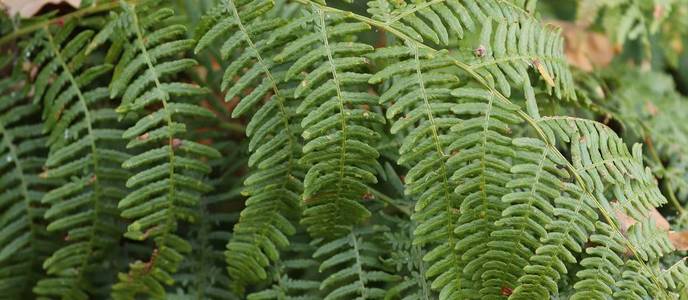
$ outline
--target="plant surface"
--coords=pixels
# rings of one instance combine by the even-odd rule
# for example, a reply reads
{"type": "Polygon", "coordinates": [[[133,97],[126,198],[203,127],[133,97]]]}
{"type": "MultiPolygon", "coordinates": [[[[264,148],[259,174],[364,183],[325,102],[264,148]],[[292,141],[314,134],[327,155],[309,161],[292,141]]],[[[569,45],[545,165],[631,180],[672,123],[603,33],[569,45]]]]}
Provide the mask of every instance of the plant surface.
{"type": "Polygon", "coordinates": [[[674,299],[688,299],[687,230],[688,178],[688,101],[688,54],[685,50],[688,4],[685,0],[554,1],[518,0],[387,0],[353,1],[295,0],[205,0],[191,1],[122,0],[118,1],[84,1],[71,13],[67,6],[29,18],[3,15],[0,27],[0,299],[674,299]]]}

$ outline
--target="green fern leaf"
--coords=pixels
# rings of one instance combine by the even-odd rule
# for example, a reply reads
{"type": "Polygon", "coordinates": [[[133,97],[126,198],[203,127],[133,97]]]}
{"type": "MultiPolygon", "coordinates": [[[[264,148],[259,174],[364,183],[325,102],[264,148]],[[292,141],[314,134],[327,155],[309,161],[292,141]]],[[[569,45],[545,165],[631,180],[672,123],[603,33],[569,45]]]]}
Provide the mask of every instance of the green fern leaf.
{"type": "Polygon", "coordinates": [[[369,75],[363,70],[369,61],[359,55],[373,49],[354,42],[344,43],[338,41],[350,38],[352,34],[369,29],[368,25],[357,22],[350,22],[334,16],[326,17],[326,13],[313,7],[311,23],[312,32],[297,39],[287,45],[276,59],[290,60],[300,52],[307,53],[293,63],[287,74],[293,76],[304,71],[301,82],[293,94],[302,100],[295,113],[307,113],[301,123],[303,130],[302,136],[306,141],[301,162],[310,167],[304,179],[304,197],[305,208],[301,222],[312,236],[330,238],[348,232],[350,226],[362,222],[371,214],[359,201],[368,189],[366,185],[377,182],[375,171],[379,164],[376,160],[379,154],[370,144],[379,137],[373,128],[378,124],[384,124],[384,118],[374,111],[377,98],[367,92],[369,75]]]}
{"type": "Polygon", "coordinates": [[[237,97],[241,99],[232,112],[232,117],[238,117],[259,106],[247,126],[246,133],[250,138],[249,149],[252,153],[247,164],[254,170],[245,181],[246,187],[242,194],[249,196],[239,221],[234,228],[234,235],[227,247],[226,257],[230,276],[236,281],[234,285],[241,289],[245,283],[254,283],[267,279],[267,266],[279,260],[279,251],[289,245],[288,236],[296,232],[293,224],[301,214],[300,195],[303,190],[303,168],[298,161],[302,150],[297,138],[301,130],[297,124],[292,89],[284,85],[285,75],[273,58],[288,40],[295,38],[294,28],[287,25],[280,19],[261,18],[273,5],[268,1],[245,1],[237,2],[231,0],[224,2],[220,9],[227,12],[201,36],[196,51],[200,51],[224,35],[230,35],[220,49],[221,55],[225,59],[237,52],[236,57],[225,71],[221,88],[227,92],[225,97],[227,101],[237,97]],[[258,104],[265,99],[269,100],[264,104],[258,104]]]}
{"type": "MultiPolygon", "coordinates": [[[[182,97],[200,94],[205,91],[188,84],[164,80],[194,65],[195,61],[188,59],[176,59],[178,54],[193,48],[194,42],[190,40],[175,40],[186,31],[182,26],[176,25],[157,26],[140,22],[141,13],[150,13],[149,8],[131,5],[124,3],[124,16],[131,41],[126,45],[110,87],[110,97],[121,96],[123,101],[117,111],[122,114],[130,113],[140,116],[138,122],[123,132],[122,137],[130,140],[128,148],[138,149],[139,153],[122,163],[122,167],[138,172],[127,180],[126,185],[133,190],[118,203],[122,217],[135,220],[128,227],[125,236],[135,240],[155,239],[155,247],[149,261],[131,263],[129,274],[119,274],[120,282],[113,286],[113,299],[132,299],[141,292],[155,298],[165,298],[164,284],[168,285],[174,282],[171,274],[175,273],[185,254],[191,250],[189,243],[176,234],[178,223],[183,220],[193,222],[198,218],[195,208],[201,195],[213,189],[201,179],[211,170],[202,159],[221,157],[215,149],[186,138],[185,117],[208,118],[215,117],[210,111],[194,104],[182,102],[182,97]],[[143,109],[156,104],[156,109],[148,112],[143,109]]],[[[171,15],[171,9],[161,9],[152,13],[162,19],[171,15]]]]}
{"type": "Polygon", "coordinates": [[[503,289],[512,289],[518,284],[516,280],[523,275],[523,269],[528,263],[528,259],[534,255],[536,249],[542,245],[540,241],[546,238],[548,234],[547,226],[553,222],[554,204],[557,198],[561,196],[559,188],[564,185],[561,179],[567,179],[570,175],[557,167],[562,163],[546,146],[541,140],[528,138],[516,138],[512,142],[515,148],[514,163],[511,169],[512,179],[504,186],[511,191],[502,197],[502,201],[506,206],[502,213],[502,217],[495,222],[496,229],[491,233],[492,241],[488,243],[488,250],[475,261],[483,261],[482,269],[477,271],[483,281],[484,290],[479,291],[484,295],[500,295],[503,289]]]}
{"type": "Polygon", "coordinates": [[[459,273],[458,266],[461,257],[452,249],[458,240],[454,233],[457,220],[458,200],[454,191],[456,184],[451,178],[453,171],[447,163],[447,149],[456,136],[451,132],[451,127],[460,124],[461,120],[452,116],[451,108],[456,104],[456,100],[451,94],[452,88],[458,84],[459,79],[445,68],[453,63],[444,56],[430,56],[415,47],[390,47],[379,49],[371,57],[378,60],[393,58],[399,58],[399,62],[393,63],[376,73],[369,81],[374,83],[395,78],[389,89],[380,96],[380,103],[395,101],[387,110],[387,118],[394,120],[391,129],[392,133],[408,131],[399,152],[400,156],[398,164],[412,166],[405,177],[406,193],[418,198],[413,219],[419,223],[414,233],[414,244],[424,246],[429,244],[433,246],[423,259],[429,262],[428,277],[435,279],[431,287],[444,291],[445,297],[459,290],[459,273]],[[397,116],[404,111],[404,117],[397,116]]]}
{"type": "Polygon", "coordinates": [[[516,5],[502,0],[479,1],[467,0],[432,1],[410,4],[400,1],[377,0],[368,2],[369,10],[373,17],[419,41],[423,41],[420,35],[443,45],[448,45],[448,32],[454,31],[459,39],[463,39],[465,34],[463,28],[474,35],[479,34],[476,42],[470,42],[471,52],[462,56],[462,60],[469,61],[470,69],[476,72],[508,97],[511,93],[511,86],[514,85],[523,91],[528,102],[528,112],[534,116],[538,116],[535,101],[535,92],[527,71],[532,66],[540,77],[546,82],[547,90],[558,98],[575,100],[576,96],[572,77],[563,52],[563,40],[558,31],[543,26],[527,12],[533,10],[536,1],[516,1],[516,5]]]}
{"type": "Polygon", "coordinates": [[[595,222],[596,232],[590,236],[590,241],[596,245],[586,248],[587,256],[582,259],[580,263],[584,268],[575,274],[579,279],[574,285],[576,292],[570,299],[603,299],[611,297],[617,284],[617,279],[621,274],[621,269],[625,262],[619,257],[618,253],[623,253],[626,249],[621,235],[613,230],[613,228],[607,224],[600,222],[595,222]]]}
{"type": "Polygon", "coordinates": [[[385,232],[385,242],[391,246],[392,252],[391,257],[384,262],[387,264],[394,264],[397,275],[403,275],[402,281],[395,285],[389,288],[385,294],[385,300],[393,299],[416,300],[428,300],[437,297],[432,292],[430,288],[429,282],[426,276],[427,264],[423,259],[425,252],[419,245],[413,245],[413,232],[416,227],[414,223],[401,219],[392,219],[400,226],[397,230],[390,232],[385,232]]]}
{"type": "Polygon", "coordinates": [[[390,274],[384,270],[382,263],[378,258],[383,250],[374,243],[374,239],[370,236],[375,234],[375,230],[371,228],[353,230],[347,235],[335,240],[321,244],[312,256],[322,260],[319,270],[321,272],[328,271],[328,276],[320,283],[320,289],[327,292],[323,299],[328,300],[359,298],[366,299],[380,299],[384,297],[385,291],[374,286],[378,284],[396,281],[398,277],[390,274]]]}
{"type": "Polygon", "coordinates": [[[310,276],[303,276],[295,277],[294,274],[306,274],[311,270],[318,267],[318,262],[310,257],[313,253],[315,249],[312,245],[296,243],[292,243],[289,250],[284,254],[292,256],[288,259],[277,262],[274,268],[272,276],[274,278],[272,286],[262,290],[252,293],[247,296],[247,300],[269,300],[273,299],[298,300],[311,300],[322,299],[318,292],[320,283],[310,276]]]}
{"type": "Polygon", "coordinates": [[[493,94],[483,90],[466,87],[453,90],[452,95],[460,99],[458,104],[451,109],[457,116],[465,121],[451,129],[461,137],[451,143],[448,149],[453,153],[458,153],[448,159],[447,163],[455,169],[452,179],[458,184],[455,190],[461,200],[459,208],[461,213],[454,233],[463,237],[456,245],[456,251],[463,254],[460,266],[464,274],[461,285],[462,292],[466,298],[479,293],[483,297],[500,294],[504,278],[492,278],[493,274],[487,270],[495,267],[495,262],[502,257],[492,254],[489,249],[503,250],[504,246],[494,242],[499,235],[494,225],[500,218],[505,207],[502,197],[510,192],[505,187],[511,180],[511,160],[516,154],[511,148],[510,127],[520,122],[520,118],[516,114],[517,106],[496,101],[493,94]]]}
{"type": "Polygon", "coordinates": [[[74,26],[66,26],[54,34],[48,28],[39,34],[43,40],[44,52],[40,52],[48,61],[43,66],[58,74],[55,81],[43,95],[36,94],[36,100],[44,103],[45,128],[50,134],[48,141],[50,152],[45,163],[47,170],[40,175],[45,178],[63,180],[68,182],[45,194],[41,202],[51,206],[45,213],[45,218],[49,220],[47,231],[62,232],[69,243],[52,254],[42,265],[50,277],[39,281],[33,291],[39,295],[78,299],[88,299],[94,295],[96,287],[109,284],[115,278],[100,261],[108,256],[107,249],[118,242],[120,233],[115,203],[125,195],[124,182],[128,175],[118,167],[129,156],[123,152],[122,130],[112,125],[106,127],[107,122],[117,121],[113,109],[104,104],[107,99],[107,89],[103,87],[101,77],[113,69],[107,65],[86,65],[86,47],[94,33],[89,30],[79,32],[70,40],[63,40],[74,30],[74,26]],[[111,275],[97,277],[102,273],[111,275]]]}
{"type": "Polygon", "coordinates": [[[15,299],[32,298],[31,289],[37,280],[43,277],[41,262],[51,254],[58,246],[46,230],[43,220],[46,207],[40,203],[46,190],[53,187],[56,182],[43,180],[39,176],[47,155],[46,143],[47,137],[42,134],[41,124],[33,124],[33,120],[40,118],[40,108],[30,103],[27,96],[28,90],[22,83],[24,77],[12,75],[0,80],[0,191],[0,206],[2,210],[0,217],[0,269],[0,299],[15,299]]]}
{"type": "MultiPolygon", "coordinates": [[[[594,223],[598,216],[598,212],[608,216],[614,211],[604,193],[608,188],[618,200],[621,210],[639,220],[643,220],[650,209],[667,202],[657,188],[656,182],[647,169],[642,167],[642,158],[639,147],[635,147],[633,156],[623,142],[611,129],[597,122],[580,119],[560,117],[544,117],[539,123],[549,141],[560,141],[569,145],[572,165],[580,179],[577,185],[565,184],[562,196],[556,199],[554,205],[554,215],[556,219],[546,227],[548,233],[542,245],[538,247],[528,266],[524,268],[525,274],[519,278],[520,286],[515,289],[512,297],[516,299],[547,296],[558,292],[557,283],[563,274],[567,273],[566,263],[576,263],[575,252],[581,252],[588,237],[595,229],[594,223]]],[[[635,242],[629,241],[624,246],[640,247],[635,242]]],[[[634,253],[639,254],[648,252],[640,252],[635,248],[634,253]]]]}
{"type": "MultiPolygon", "coordinates": [[[[231,228],[237,221],[239,217],[238,213],[229,211],[226,207],[234,205],[243,200],[240,194],[243,176],[235,176],[246,165],[245,146],[232,141],[227,133],[221,130],[210,130],[197,133],[204,139],[212,139],[214,148],[223,154],[221,158],[208,161],[212,171],[209,182],[213,186],[213,190],[202,198],[199,207],[199,220],[183,237],[192,245],[192,251],[180,266],[179,271],[174,275],[175,280],[183,289],[178,289],[174,294],[168,293],[168,299],[173,295],[183,299],[217,299],[236,300],[240,299],[231,289],[232,281],[224,268],[224,246],[232,235],[231,228]]],[[[207,125],[212,128],[218,128],[223,125],[219,119],[214,119],[207,125]]]]}

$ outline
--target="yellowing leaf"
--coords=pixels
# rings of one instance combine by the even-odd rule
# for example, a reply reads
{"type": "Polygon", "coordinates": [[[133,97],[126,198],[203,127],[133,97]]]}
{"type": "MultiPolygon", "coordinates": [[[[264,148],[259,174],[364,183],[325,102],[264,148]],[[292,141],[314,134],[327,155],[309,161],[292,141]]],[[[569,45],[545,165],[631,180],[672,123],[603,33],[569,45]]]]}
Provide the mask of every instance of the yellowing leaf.
{"type": "Polygon", "coordinates": [[[541,75],[547,84],[553,87],[555,84],[553,79],[546,69],[539,60],[538,61],[537,59],[533,61],[533,64],[538,71],[541,75]]]}

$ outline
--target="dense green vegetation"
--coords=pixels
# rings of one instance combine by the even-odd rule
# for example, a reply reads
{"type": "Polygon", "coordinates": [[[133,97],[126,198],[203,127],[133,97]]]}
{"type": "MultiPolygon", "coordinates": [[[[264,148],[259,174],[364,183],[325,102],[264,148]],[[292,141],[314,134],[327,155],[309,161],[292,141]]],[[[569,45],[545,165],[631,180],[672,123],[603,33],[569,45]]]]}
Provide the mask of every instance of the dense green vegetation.
{"type": "Polygon", "coordinates": [[[688,175],[688,51],[688,3],[684,0],[545,1],[529,0],[378,0],[362,1],[288,0],[140,0],[90,1],[73,11],[61,4],[30,18],[3,15],[0,24],[0,299],[633,299],[688,299],[687,237],[688,175]]]}

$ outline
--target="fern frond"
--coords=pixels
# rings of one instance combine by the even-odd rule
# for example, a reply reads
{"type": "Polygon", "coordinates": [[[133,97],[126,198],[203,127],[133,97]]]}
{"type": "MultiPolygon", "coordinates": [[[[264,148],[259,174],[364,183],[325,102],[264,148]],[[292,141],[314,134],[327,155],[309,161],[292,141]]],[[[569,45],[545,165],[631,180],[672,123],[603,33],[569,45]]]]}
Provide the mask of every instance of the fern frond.
{"type": "Polygon", "coordinates": [[[676,87],[673,78],[658,72],[643,72],[623,67],[618,69],[612,74],[604,73],[602,79],[617,88],[610,91],[608,99],[593,98],[594,102],[609,110],[614,119],[620,122],[623,126],[623,138],[627,141],[645,142],[648,147],[644,148],[647,162],[657,176],[663,180],[659,183],[670,192],[668,196],[674,201],[675,206],[680,199],[685,199],[688,194],[688,182],[684,166],[688,163],[688,134],[688,125],[684,122],[674,122],[688,117],[687,113],[683,108],[684,103],[687,99],[675,91],[676,87]],[[648,78],[638,83],[636,78],[648,78]],[[612,75],[622,73],[622,76],[612,75]]]}
{"type": "Polygon", "coordinates": [[[643,220],[650,210],[663,204],[667,201],[657,188],[657,183],[650,170],[643,167],[642,149],[640,144],[634,145],[632,154],[622,140],[608,127],[595,121],[570,117],[544,117],[539,122],[550,140],[554,141],[559,140],[565,143],[570,143],[571,161],[587,187],[593,191],[607,212],[613,211],[602,193],[611,185],[613,194],[624,213],[638,220],[643,220]]]}
{"type": "Polygon", "coordinates": [[[46,207],[40,203],[46,190],[53,187],[54,182],[46,181],[39,177],[47,155],[46,138],[42,133],[42,125],[33,123],[40,119],[40,108],[30,103],[27,95],[28,89],[23,85],[24,77],[13,75],[0,80],[0,212],[0,268],[0,299],[18,299],[31,298],[31,287],[43,276],[41,262],[59,246],[50,237],[43,219],[46,207]]]}
{"type": "Polygon", "coordinates": [[[518,285],[517,281],[523,274],[523,269],[548,234],[547,225],[553,222],[555,200],[561,196],[559,189],[564,185],[563,181],[569,177],[569,173],[557,167],[563,163],[541,140],[529,138],[517,138],[512,141],[513,146],[516,150],[511,171],[513,178],[504,186],[511,191],[502,197],[502,201],[506,206],[502,213],[502,217],[495,222],[496,229],[490,234],[493,239],[488,245],[489,250],[482,255],[480,260],[484,261],[483,270],[478,271],[485,287],[492,295],[501,294],[502,289],[512,289],[518,285]]]}
{"type": "Polygon", "coordinates": [[[375,229],[369,227],[360,229],[354,229],[347,235],[335,240],[321,244],[312,256],[322,261],[319,268],[320,272],[328,271],[327,278],[321,282],[320,289],[326,292],[325,300],[348,299],[380,299],[384,297],[385,291],[376,285],[397,281],[398,277],[385,271],[379,258],[382,254],[383,249],[375,243],[373,236],[377,233],[375,229]]]}
{"type": "MultiPolygon", "coordinates": [[[[221,157],[218,151],[213,148],[185,138],[187,128],[184,117],[214,118],[211,112],[182,98],[205,93],[204,89],[191,84],[165,80],[196,64],[193,59],[178,59],[179,55],[194,47],[195,41],[186,39],[178,39],[187,31],[183,26],[175,24],[161,26],[141,23],[141,7],[123,3],[124,12],[129,39],[116,70],[120,70],[113,78],[110,89],[110,97],[121,96],[123,101],[117,112],[124,114],[129,113],[139,116],[139,120],[121,135],[130,141],[126,148],[138,149],[139,153],[122,163],[122,168],[134,170],[136,174],[128,179],[126,185],[133,190],[117,204],[123,217],[135,220],[128,227],[125,236],[135,240],[155,239],[155,248],[149,261],[132,263],[128,274],[119,274],[119,282],[113,286],[113,299],[131,299],[141,292],[155,298],[165,298],[164,286],[174,283],[172,276],[185,254],[191,250],[189,243],[176,234],[178,222],[183,220],[193,222],[197,217],[195,210],[199,197],[213,188],[201,179],[211,170],[203,160],[221,157]],[[145,109],[154,106],[149,112],[145,109]]],[[[172,15],[172,10],[164,8],[151,12],[144,6],[142,11],[163,19],[172,15]]]]}
{"type": "Polygon", "coordinates": [[[464,274],[461,285],[463,296],[469,298],[478,294],[484,297],[500,294],[504,279],[494,275],[487,270],[496,267],[495,261],[502,259],[501,255],[489,252],[495,248],[498,254],[505,247],[494,242],[497,236],[495,224],[501,217],[505,206],[501,199],[510,192],[506,187],[512,176],[510,172],[513,158],[516,154],[511,147],[510,127],[522,121],[516,114],[518,106],[497,101],[494,95],[487,91],[470,87],[463,87],[453,91],[452,95],[458,98],[460,102],[451,109],[463,122],[452,129],[460,138],[451,143],[448,150],[456,154],[449,158],[447,164],[454,166],[455,171],[451,178],[458,183],[455,191],[461,201],[455,234],[464,237],[456,243],[456,251],[463,254],[460,266],[464,274]]]}
{"type": "Polygon", "coordinates": [[[394,265],[396,270],[396,274],[403,276],[401,282],[389,288],[385,294],[385,300],[395,299],[412,300],[426,300],[433,299],[437,296],[432,293],[426,273],[428,266],[423,259],[425,252],[421,246],[417,245],[413,245],[413,232],[417,226],[411,221],[399,219],[394,219],[395,223],[399,225],[398,229],[392,232],[385,232],[385,240],[386,244],[390,245],[392,251],[390,257],[384,263],[394,265]]]}
{"type": "Polygon", "coordinates": [[[643,222],[634,224],[627,233],[629,242],[635,246],[640,257],[627,257],[628,250],[623,236],[609,225],[601,222],[596,222],[595,228],[596,232],[590,236],[590,242],[595,245],[585,249],[587,256],[581,260],[580,264],[584,268],[575,274],[580,280],[573,285],[577,292],[570,299],[615,299],[636,298],[638,292],[644,295],[652,295],[657,298],[661,298],[665,296],[666,291],[674,290],[679,287],[684,279],[679,279],[679,286],[675,281],[674,274],[681,274],[681,261],[661,274],[649,274],[644,271],[636,259],[653,263],[660,257],[673,250],[668,240],[667,234],[655,226],[653,221],[647,220],[643,222]],[[655,277],[662,286],[658,286],[648,278],[655,277]],[[638,266],[636,270],[628,270],[629,266],[638,266]],[[630,280],[636,281],[633,287],[630,280]]]}
{"type": "Polygon", "coordinates": [[[76,32],[73,38],[68,39],[75,27],[68,25],[54,33],[48,28],[39,33],[43,48],[36,60],[46,60],[40,73],[49,70],[50,74],[57,74],[57,78],[44,93],[37,93],[35,99],[44,103],[45,128],[50,134],[48,141],[50,152],[45,163],[47,170],[40,175],[44,178],[64,180],[68,182],[42,196],[42,203],[49,204],[50,208],[45,213],[45,218],[49,220],[48,231],[64,232],[68,244],[55,252],[42,265],[51,277],[41,280],[33,291],[41,296],[77,299],[88,299],[98,292],[99,286],[109,284],[114,278],[102,261],[111,252],[107,250],[118,242],[120,233],[116,202],[126,194],[124,186],[128,173],[120,169],[120,164],[129,157],[123,150],[122,130],[115,126],[117,118],[113,108],[107,104],[107,92],[102,79],[113,68],[109,65],[86,64],[86,47],[95,32],[88,30],[76,32]]]}
{"type": "Polygon", "coordinates": [[[685,291],[688,286],[688,266],[686,262],[688,259],[684,257],[670,267],[665,270],[661,271],[660,275],[660,279],[666,287],[672,290],[677,291],[685,291]]]}
{"type": "Polygon", "coordinates": [[[648,218],[631,226],[627,233],[628,239],[631,244],[635,246],[636,252],[635,254],[644,261],[656,261],[663,256],[675,250],[671,242],[670,242],[666,231],[661,229],[656,226],[654,220],[648,218]]]}
{"type": "MultiPolygon", "coordinates": [[[[545,83],[550,94],[554,93],[557,98],[576,100],[573,79],[564,54],[563,39],[559,30],[543,26],[536,20],[530,17],[523,17],[515,21],[497,19],[496,22],[489,19],[483,23],[478,44],[473,47],[472,60],[468,63],[473,71],[474,70],[498,89],[506,98],[511,96],[511,86],[514,85],[523,92],[529,104],[535,102],[535,95],[534,86],[529,77],[528,70],[532,67],[539,76],[545,83]]],[[[527,107],[531,115],[535,112],[535,107],[527,107]]]]}
{"type": "Polygon", "coordinates": [[[550,294],[556,294],[558,290],[557,285],[563,274],[567,273],[566,264],[577,262],[574,253],[582,252],[582,246],[587,240],[594,227],[594,222],[599,217],[594,209],[594,201],[575,185],[567,183],[562,187],[563,195],[555,200],[554,216],[557,218],[547,226],[548,233],[546,238],[536,250],[534,255],[530,257],[528,265],[523,268],[524,273],[518,280],[519,285],[515,288],[510,298],[517,299],[529,299],[545,297],[550,294]]]}
{"type": "MultiPolygon", "coordinates": [[[[557,293],[557,283],[563,274],[567,273],[566,263],[577,263],[575,253],[581,252],[590,234],[594,231],[599,212],[608,217],[613,210],[605,193],[610,192],[619,202],[621,210],[639,220],[644,220],[649,210],[666,202],[649,170],[643,168],[641,152],[639,145],[635,146],[633,156],[621,139],[609,128],[599,123],[588,120],[564,117],[544,117],[538,122],[549,141],[559,141],[568,145],[571,153],[571,163],[579,177],[577,184],[565,183],[562,196],[556,199],[554,205],[554,221],[547,226],[548,233],[542,244],[535,252],[519,281],[520,285],[514,291],[512,298],[519,299],[542,297],[557,293]]],[[[632,247],[633,254],[640,255],[640,245],[624,239],[624,247],[632,247]]]]}
{"type": "Polygon", "coordinates": [[[617,283],[618,288],[614,293],[614,299],[682,299],[679,297],[685,297],[686,270],[684,258],[666,270],[662,270],[658,265],[653,265],[650,270],[644,265],[634,260],[627,261],[622,271],[622,277],[617,283]],[[653,277],[657,278],[660,284],[658,284],[648,279],[653,277]],[[676,286],[676,282],[681,283],[676,286]]]}
{"type": "Polygon", "coordinates": [[[470,0],[416,1],[410,3],[406,1],[378,0],[370,0],[368,4],[368,11],[374,19],[382,21],[389,26],[406,34],[410,37],[420,42],[428,39],[436,44],[445,45],[451,44],[450,38],[462,39],[466,31],[473,32],[484,22],[490,18],[514,21],[527,12],[505,0],[490,0],[486,1],[470,0]]]}
{"type": "Polygon", "coordinates": [[[582,259],[580,263],[583,267],[583,270],[578,271],[575,276],[580,279],[573,285],[576,291],[571,298],[572,300],[585,299],[604,299],[611,298],[621,272],[624,262],[617,254],[626,251],[622,236],[607,224],[600,222],[595,222],[595,232],[590,237],[590,242],[595,244],[585,249],[587,256],[582,259]]]}
{"type": "Polygon", "coordinates": [[[249,197],[240,219],[235,226],[232,240],[228,243],[226,254],[229,274],[235,281],[236,287],[248,283],[254,283],[267,279],[266,269],[271,263],[279,260],[279,250],[289,245],[288,236],[296,232],[293,224],[301,214],[300,196],[303,191],[303,168],[298,161],[301,155],[301,147],[298,140],[299,129],[295,111],[292,88],[285,84],[285,71],[273,58],[288,41],[295,38],[295,27],[278,18],[272,19],[260,17],[273,6],[270,1],[228,1],[224,2],[220,9],[226,12],[201,37],[195,51],[200,51],[224,35],[230,34],[219,51],[224,59],[238,52],[232,62],[225,70],[221,87],[226,92],[226,101],[239,97],[239,102],[232,112],[232,117],[240,117],[255,107],[259,107],[247,126],[246,133],[250,138],[249,149],[252,153],[247,164],[254,169],[245,182],[246,187],[243,193],[249,197]],[[263,105],[258,103],[267,100],[263,105]]]}
{"type": "Polygon", "coordinates": [[[353,34],[371,28],[367,24],[349,21],[326,13],[313,6],[310,23],[313,31],[289,43],[276,59],[284,61],[291,60],[301,53],[306,53],[293,63],[287,72],[287,79],[293,78],[304,72],[299,85],[294,92],[294,96],[300,98],[301,102],[295,113],[307,113],[301,123],[303,130],[302,136],[306,141],[301,162],[309,168],[304,180],[303,196],[305,207],[301,222],[312,236],[331,238],[347,233],[350,226],[361,223],[371,214],[359,201],[367,190],[366,184],[377,183],[376,170],[381,168],[376,160],[379,154],[371,145],[380,135],[373,129],[386,121],[376,112],[377,98],[369,93],[367,81],[372,76],[366,73],[365,68],[369,61],[361,55],[373,50],[370,46],[351,41],[353,34]]]}
{"type": "Polygon", "coordinates": [[[638,257],[626,257],[629,251],[621,234],[610,226],[601,222],[596,222],[596,232],[590,236],[590,242],[596,244],[585,250],[588,256],[582,259],[580,265],[585,268],[575,274],[580,280],[574,284],[576,292],[571,299],[638,299],[639,293],[646,297],[652,294],[652,298],[661,299],[667,296],[667,292],[674,291],[680,291],[687,281],[678,274],[685,274],[686,267],[683,259],[666,270],[660,272],[656,264],[660,257],[671,252],[673,248],[668,240],[666,232],[656,227],[653,221],[649,219],[632,225],[627,233],[629,242],[637,249],[638,257]],[[642,267],[640,261],[650,262],[652,274],[647,272],[647,267],[642,267]],[[649,279],[654,277],[657,283],[649,279]]]}
{"type": "MultiPolygon", "coordinates": [[[[563,40],[558,31],[543,26],[522,8],[533,10],[535,1],[519,1],[516,5],[503,0],[474,1],[470,0],[428,1],[411,4],[400,1],[378,0],[368,2],[369,7],[368,11],[373,17],[419,41],[423,41],[421,35],[443,45],[448,44],[448,32],[452,32],[462,40],[464,36],[464,27],[469,32],[479,35],[476,42],[466,41],[473,50],[464,58],[471,67],[508,97],[511,93],[511,85],[515,85],[524,92],[529,103],[535,103],[534,90],[527,71],[532,66],[545,82],[550,93],[554,92],[557,98],[575,100],[576,96],[572,77],[563,52],[563,40]]],[[[529,106],[529,111],[532,115],[536,110],[529,106]]]]}
{"type": "Polygon", "coordinates": [[[635,256],[622,260],[628,252],[628,248],[617,243],[620,239],[618,233],[611,233],[611,228],[607,225],[601,236],[595,233],[596,241],[606,247],[597,247],[592,250],[586,250],[589,254],[594,252],[604,260],[596,259],[585,261],[584,266],[597,266],[599,270],[579,271],[579,278],[582,272],[589,277],[593,277],[596,271],[603,277],[596,281],[589,279],[575,285],[587,288],[577,299],[590,299],[590,296],[595,296],[600,299],[612,297],[612,290],[614,299],[640,299],[644,297],[655,299],[678,299],[671,292],[680,292],[682,287],[681,281],[685,284],[686,280],[673,277],[686,270],[683,259],[665,271],[661,271],[657,263],[659,258],[673,250],[666,233],[654,225],[654,221],[648,219],[633,225],[628,231],[628,239],[635,250],[635,256]],[[609,237],[616,235],[613,242],[609,237]],[[602,282],[609,286],[601,286],[602,282]],[[680,282],[677,286],[676,279],[680,282]]]}
{"type": "Polygon", "coordinates": [[[459,239],[454,232],[457,222],[458,198],[454,191],[456,184],[452,179],[453,170],[447,163],[449,145],[458,138],[450,129],[454,126],[461,124],[461,120],[453,116],[451,109],[458,103],[451,94],[452,88],[457,86],[459,79],[448,67],[453,63],[444,56],[431,56],[417,48],[396,46],[379,49],[369,56],[376,60],[399,59],[376,73],[370,80],[371,84],[391,80],[391,85],[380,97],[380,102],[384,104],[394,101],[387,110],[386,117],[393,121],[391,129],[392,134],[408,131],[399,150],[400,157],[397,163],[411,167],[405,177],[406,193],[418,199],[412,219],[419,223],[414,232],[414,244],[432,247],[423,260],[429,261],[428,278],[434,278],[432,288],[442,290],[446,298],[459,290],[459,268],[460,254],[452,249],[459,239]]]}
{"type": "MultiPolygon", "coordinates": [[[[196,299],[240,299],[235,293],[230,290],[231,282],[224,269],[220,267],[224,264],[225,257],[223,247],[227,240],[231,239],[231,232],[225,229],[231,228],[231,223],[236,222],[237,214],[211,211],[218,208],[223,202],[216,201],[225,198],[217,194],[208,196],[207,200],[202,202],[197,230],[191,231],[188,239],[192,247],[189,259],[180,265],[180,270],[174,279],[187,289],[186,297],[196,299]]],[[[231,193],[235,195],[239,193],[231,193]]]]}
{"type": "Polygon", "coordinates": [[[288,252],[284,253],[291,258],[278,261],[275,265],[272,276],[274,278],[273,283],[270,287],[247,295],[247,300],[269,300],[273,299],[296,300],[312,300],[323,299],[319,292],[319,288],[320,284],[312,274],[314,269],[318,267],[318,262],[311,257],[315,249],[312,245],[292,242],[288,252]]]}
{"type": "Polygon", "coordinates": [[[238,213],[228,211],[226,206],[235,205],[242,199],[240,193],[242,176],[235,176],[246,165],[245,152],[245,147],[234,142],[222,131],[202,132],[203,138],[213,139],[213,145],[223,156],[219,159],[215,159],[209,162],[212,170],[210,183],[213,187],[213,191],[204,196],[199,206],[199,219],[195,227],[185,235],[185,239],[189,240],[192,247],[192,252],[180,266],[180,270],[174,277],[184,288],[185,294],[173,294],[181,299],[241,299],[231,289],[232,281],[223,267],[225,259],[224,250],[225,245],[232,235],[231,228],[237,221],[239,217],[238,213]]]}
{"type": "Polygon", "coordinates": [[[674,230],[685,229],[688,219],[683,202],[688,195],[688,126],[678,121],[686,117],[679,60],[688,0],[580,0],[577,27],[601,29],[626,51],[594,72],[572,71],[566,62],[599,55],[586,43],[564,46],[564,40],[597,42],[597,33],[578,39],[541,20],[572,16],[574,5],[545,4],[536,10],[537,0],[284,0],[86,0],[75,11],[50,13],[27,20],[0,14],[0,134],[0,299],[227,299],[356,300],[553,299],[679,299],[688,298],[688,268],[675,232],[660,229],[650,216],[670,198],[672,206],[659,209],[674,230]],[[659,55],[638,67],[633,60],[659,51],[659,55]]]}

